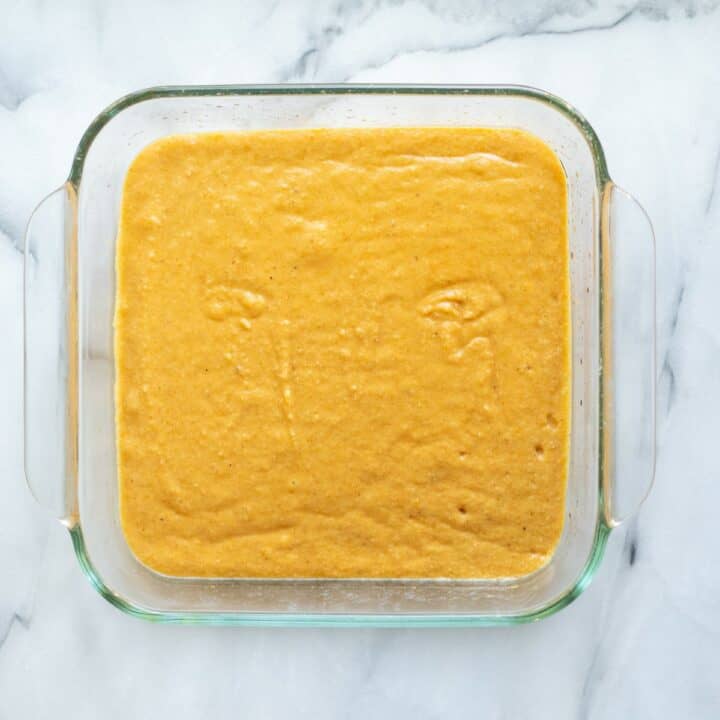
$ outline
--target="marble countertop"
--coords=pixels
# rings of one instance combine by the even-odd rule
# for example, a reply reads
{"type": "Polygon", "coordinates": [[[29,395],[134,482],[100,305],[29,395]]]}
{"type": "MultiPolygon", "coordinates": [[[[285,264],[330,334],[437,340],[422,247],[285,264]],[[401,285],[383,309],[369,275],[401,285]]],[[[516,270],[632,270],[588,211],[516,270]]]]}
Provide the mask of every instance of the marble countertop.
{"type": "Polygon", "coordinates": [[[104,2],[31,3],[7,1],[0,26],[0,377],[3,499],[0,510],[0,718],[194,717],[433,718],[478,714],[485,718],[716,718],[720,716],[720,574],[716,506],[720,501],[720,455],[713,454],[720,424],[720,283],[720,74],[718,70],[720,7],[712,1],[669,2],[554,0],[514,2],[340,0],[236,3],[104,2]],[[604,563],[591,587],[573,605],[543,622],[516,628],[461,630],[216,629],[152,625],[123,615],[99,597],[78,568],[66,531],[36,506],[25,485],[22,466],[21,311],[21,248],[24,225],[35,203],[65,179],[80,133],[101,109],[122,94],[148,85],[180,83],[300,82],[365,81],[518,83],[539,86],[571,101],[590,119],[605,147],[612,177],[639,197],[656,225],[658,259],[658,450],[655,488],[637,518],[612,534],[604,563]]]}

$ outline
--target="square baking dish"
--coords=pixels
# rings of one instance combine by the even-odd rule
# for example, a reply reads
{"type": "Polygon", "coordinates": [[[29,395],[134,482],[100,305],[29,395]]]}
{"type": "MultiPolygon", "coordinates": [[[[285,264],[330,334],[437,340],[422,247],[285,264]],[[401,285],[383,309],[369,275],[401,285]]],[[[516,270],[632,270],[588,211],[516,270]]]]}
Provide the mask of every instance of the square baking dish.
{"type": "Polygon", "coordinates": [[[271,86],[163,87],[140,91],[119,100],[93,120],[78,146],[68,180],[36,208],[27,227],[25,254],[25,469],[33,495],[68,527],[80,565],[100,594],[120,609],[146,619],[168,622],[220,624],[427,626],[512,624],[542,618],[569,604],[586,587],[600,563],[609,531],[637,509],[650,488],[654,472],[655,418],[655,335],[654,241],[651,225],[640,205],[610,181],[602,146],[589,124],[568,103],[541,91],[524,87],[464,86],[271,86]],[[115,438],[113,320],[115,293],[115,247],[123,181],[130,162],[147,143],[169,134],[206,131],[310,127],[385,127],[390,126],[473,126],[522,128],[538,136],[556,152],[567,174],[571,301],[571,427],[565,526],[551,562],[531,575],[501,580],[395,579],[179,579],[158,575],[139,563],[129,549],[120,526],[115,438]]]}

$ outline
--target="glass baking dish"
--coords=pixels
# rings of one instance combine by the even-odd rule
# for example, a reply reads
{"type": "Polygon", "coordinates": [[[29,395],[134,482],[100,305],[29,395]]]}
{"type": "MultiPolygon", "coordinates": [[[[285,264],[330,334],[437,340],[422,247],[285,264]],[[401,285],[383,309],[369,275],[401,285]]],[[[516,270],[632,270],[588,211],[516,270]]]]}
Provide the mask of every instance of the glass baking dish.
{"type": "Polygon", "coordinates": [[[163,87],[141,91],[120,99],[93,120],[78,146],[68,180],[36,208],[27,227],[24,276],[25,366],[25,469],[33,495],[68,527],[80,565],[100,594],[115,606],[138,617],[165,622],[223,624],[426,626],[512,624],[544,618],[565,606],[582,592],[598,568],[610,530],[636,510],[650,488],[654,472],[655,418],[655,336],[654,240],[650,222],[640,206],[610,180],[601,144],[587,121],[566,102],[539,90],[523,87],[465,86],[297,85],[271,86],[163,87]],[[218,580],[168,578],[152,572],[138,562],[128,548],[119,523],[114,416],[113,316],[115,289],[115,245],[123,179],[133,157],[149,142],[172,133],[266,128],[420,126],[517,126],[542,138],[557,153],[567,174],[571,284],[572,410],[566,517],[562,538],[549,564],[529,576],[502,580],[252,579],[218,580]]]}

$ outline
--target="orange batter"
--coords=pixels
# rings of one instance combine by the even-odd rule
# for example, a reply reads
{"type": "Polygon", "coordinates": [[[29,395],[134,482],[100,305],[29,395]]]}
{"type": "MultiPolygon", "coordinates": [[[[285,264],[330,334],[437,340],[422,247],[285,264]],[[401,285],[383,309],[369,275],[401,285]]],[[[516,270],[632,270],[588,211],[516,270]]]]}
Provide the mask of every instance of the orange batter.
{"type": "Polygon", "coordinates": [[[552,554],[562,531],[568,455],[569,397],[569,281],[565,176],[556,155],[539,139],[519,130],[463,128],[294,130],[171,136],[147,146],[133,162],[125,181],[117,255],[117,298],[115,323],[117,430],[122,526],[137,559],[161,573],[182,576],[263,577],[503,577],[524,575],[542,566],[552,554]]]}

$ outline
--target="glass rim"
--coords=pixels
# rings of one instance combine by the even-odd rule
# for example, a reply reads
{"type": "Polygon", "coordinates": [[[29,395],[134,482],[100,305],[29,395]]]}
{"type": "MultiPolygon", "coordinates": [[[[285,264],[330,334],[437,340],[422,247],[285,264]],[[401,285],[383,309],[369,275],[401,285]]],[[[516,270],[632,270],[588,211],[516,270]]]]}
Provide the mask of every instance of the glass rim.
{"type": "Polygon", "coordinates": [[[122,96],[98,114],[83,133],[73,158],[70,174],[67,179],[77,190],[80,186],[87,152],[102,128],[119,113],[135,104],[159,98],[178,97],[280,96],[297,95],[436,95],[459,96],[509,96],[522,97],[544,103],[569,118],[580,131],[590,147],[594,162],[597,186],[601,190],[610,180],[604,149],[595,130],[577,108],[558,96],[532,86],[508,84],[504,85],[482,84],[419,84],[349,83],[331,84],[316,83],[312,84],[248,84],[226,85],[168,85],[148,87],[122,96]]]}
{"type": "Polygon", "coordinates": [[[514,614],[440,613],[373,613],[339,612],[328,613],[314,612],[297,613],[273,612],[244,612],[166,611],[143,607],[126,599],[108,587],[97,572],[89,557],[80,522],[69,528],[74,550],[82,570],[100,595],[116,608],[131,616],[158,623],[221,626],[266,626],[285,627],[294,626],[317,627],[435,627],[439,628],[456,627],[494,627],[518,625],[536,621],[551,616],[571,603],[584,591],[594,576],[603,558],[607,540],[612,530],[600,519],[597,524],[591,552],[577,581],[571,588],[553,601],[537,610],[526,613],[514,614]]]}

